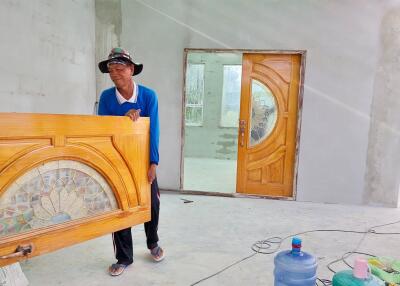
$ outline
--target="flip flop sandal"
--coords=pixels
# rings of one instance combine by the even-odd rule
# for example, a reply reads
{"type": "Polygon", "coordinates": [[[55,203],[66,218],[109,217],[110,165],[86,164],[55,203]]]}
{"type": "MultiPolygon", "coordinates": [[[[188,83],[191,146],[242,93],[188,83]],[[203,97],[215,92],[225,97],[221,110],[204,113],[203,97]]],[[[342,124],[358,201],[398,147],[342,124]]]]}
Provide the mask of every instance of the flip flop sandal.
{"type": "Polygon", "coordinates": [[[161,247],[158,246],[156,247],[152,249],[151,249],[150,253],[154,261],[159,262],[163,260],[165,258],[164,251],[161,247]]]}
{"type": "Polygon", "coordinates": [[[125,268],[129,265],[114,263],[116,264],[112,264],[109,268],[109,274],[112,276],[117,276],[121,275],[124,272],[125,268]]]}

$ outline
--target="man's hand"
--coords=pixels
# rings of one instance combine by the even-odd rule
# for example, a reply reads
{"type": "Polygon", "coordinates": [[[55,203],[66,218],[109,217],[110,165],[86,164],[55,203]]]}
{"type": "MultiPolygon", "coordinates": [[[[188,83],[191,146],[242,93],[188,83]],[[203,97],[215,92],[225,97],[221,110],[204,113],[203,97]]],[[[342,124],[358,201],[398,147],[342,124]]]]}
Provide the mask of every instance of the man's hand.
{"type": "Polygon", "coordinates": [[[148,172],[148,180],[150,184],[153,182],[156,176],[156,171],[157,165],[155,164],[151,164],[149,169],[148,172]]]}
{"type": "Polygon", "coordinates": [[[140,118],[140,112],[141,110],[139,109],[135,110],[137,109],[132,109],[130,110],[124,115],[127,116],[132,120],[135,121],[140,118]]]}

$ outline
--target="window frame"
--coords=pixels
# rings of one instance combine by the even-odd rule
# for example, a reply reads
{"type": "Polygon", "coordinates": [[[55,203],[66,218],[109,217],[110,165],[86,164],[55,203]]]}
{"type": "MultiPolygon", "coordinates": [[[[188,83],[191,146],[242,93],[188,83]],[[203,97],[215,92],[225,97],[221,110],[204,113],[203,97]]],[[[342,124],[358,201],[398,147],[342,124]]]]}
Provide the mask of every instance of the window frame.
{"type": "MultiPolygon", "coordinates": [[[[224,105],[225,93],[225,88],[226,84],[225,77],[225,67],[230,67],[234,66],[236,67],[240,67],[240,76],[241,78],[242,70],[242,65],[240,64],[224,64],[223,66],[222,85],[222,90],[221,103],[220,114],[219,127],[222,128],[238,128],[239,126],[239,122],[238,124],[239,119],[240,107],[240,102],[241,86],[239,88],[239,101],[238,116],[238,120],[232,125],[230,125],[228,126],[223,123],[223,118],[224,110],[223,112],[224,105]]],[[[241,85],[241,80],[240,79],[240,83],[241,85]]]]}
{"type": "Polygon", "coordinates": [[[203,63],[196,63],[192,62],[194,63],[188,63],[188,67],[186,71],[186,76],[185,80],[186,84],[185,93],[185,103],[184,116],[184,120],[185,126],[195,127],[199,127],[203,126],[204,120],[204,105],[205,83],[205,64],[203,63]],[[190,66],[201,66],[202,68],[202,87],[200,99],[201,103],[188,103],[189,96],[188,85],[188,75],[190,71],[190,66]],[[201,112],[201,118],[199,122],[188,122],[186,117],[186,113],[188,108],[200,108],[201,112]]]}

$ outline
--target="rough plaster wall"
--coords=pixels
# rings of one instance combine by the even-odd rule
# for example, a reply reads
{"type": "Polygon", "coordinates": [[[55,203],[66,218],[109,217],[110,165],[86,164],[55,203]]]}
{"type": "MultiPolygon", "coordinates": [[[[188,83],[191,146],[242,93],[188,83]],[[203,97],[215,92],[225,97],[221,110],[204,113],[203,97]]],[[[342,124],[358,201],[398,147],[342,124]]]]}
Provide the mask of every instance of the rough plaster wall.
{"type": "Polygon", "coordinates": [[[7,112],[74,113],[74,114],[92,114],[95,100],[94,45],[95,31],[94,0],[74,1],[52,0],[2,0],[0,4],[0,36],[1,40],[0,49],[0,112],[7,112]]]}
{"type": "Polygon", "coordinates": [[[381,29],[381,54],[375,79],[374,94],[371,116],[371,127],[369,137],[368,160],[368,168],[366,178],[366,192],[364,199],[366,203],[375,204],[381,204],[393,207],[399,206],[400,168],[400,98],[399,94],[400,88],[400,6],[387,10],[382,20],[381,29]]]}
{"type": "Polygon", "coordinates": [[[145,63],[144,71],[139,80],[157,90],[159,95],[161,123],[161,162],[159,173],[161,187],[179,189],[183,70],[183,48],[227,48],[307,50],[307,58],[298,174],[297,199],[304,201],[362,203],[363,197],[370,110],[375,72],[379,51],[379,30],[382,14],[386,6],[386,1],[347,0],[343,1],[272,1],[259,0],[245,1],[236,0],[212,1],[157,0],[137,1],[122,0],[123,27],[121,39],[122,44],[135,51],[139,60],[145,63]]]}
{"type": "Polygon", "coordinates": [[[111,49],[114,47],[120,46],[120,36],[122,27],[121,10],[121,0],[95,0],[96,28],[96,50],[95,54],[96,64],[96,93],[98,98],[103,90],[113,85],[112,81],[110,79],[108,74],[102,74],[97,67],[98,63],[103,60],[106,59],[111,49]]]}
{"type": "MultiPolygon", "coordinates": [[[[123,19],[122,24],[121,44],[131,51],[135,60],[144,64],[143,72],[134,78],[137,82],[153,89],[157,92],[159,103],[160,127],[160,165],[158,169],[158,181],[161,188],[179,189],[180,183],[181,122],[182,112],[183,64],[183,50],[187,45],[185,44],[186,30],[154,12],[136,1],[121,1],[123,19]]],[[[166,1],[158,4],[162,6],[171,4],[166,1]]]]}
{"type": "Polygon", "coordinates": [[[200,157],[237,160],[237,142],[238,128],[220,127],[221,112],[223,85],[223,65],[241,65],[242,61],[242,56],[240,53],[236,54],[232,53],[202,53],[190,52],[188,55],[188,62],[196,64],[205,64],[204,78],[203,121],[202,126],[185,126],[185,134],[184,157],[200,157]]]}

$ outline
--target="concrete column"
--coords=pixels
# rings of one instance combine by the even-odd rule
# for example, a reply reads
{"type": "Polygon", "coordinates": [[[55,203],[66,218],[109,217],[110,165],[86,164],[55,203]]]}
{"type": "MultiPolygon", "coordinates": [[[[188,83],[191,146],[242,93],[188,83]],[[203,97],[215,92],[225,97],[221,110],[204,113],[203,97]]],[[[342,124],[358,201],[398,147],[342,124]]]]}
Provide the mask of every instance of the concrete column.
{"type": "Polygon", "coordinates": [[[364,195],[364,203],[395,207],[399,207],[400,165],[400,99],[399,93],[400,89],[400,7],[389,9],[382,19],[381,30],[381,54],[376,73],[374,87],[374,94],[371,111],[371,117],[367,163],[366,182],[366,189],[364,195]]]}
{"type": "MultiPolygon", "coordinates": [[[[108,56],[109,51],[114,47],[120,46],[120,38],[122,26],[121,7],[121,0],[95,0],[96,26],[96,49],[95,53],[96,65],[108,56]]],[[[96,70],[96,87],[97,99],[103,90],[113,85],[108,75],[102,74],[97,67],[96,70]]]]}

